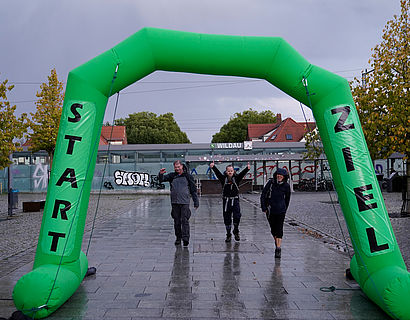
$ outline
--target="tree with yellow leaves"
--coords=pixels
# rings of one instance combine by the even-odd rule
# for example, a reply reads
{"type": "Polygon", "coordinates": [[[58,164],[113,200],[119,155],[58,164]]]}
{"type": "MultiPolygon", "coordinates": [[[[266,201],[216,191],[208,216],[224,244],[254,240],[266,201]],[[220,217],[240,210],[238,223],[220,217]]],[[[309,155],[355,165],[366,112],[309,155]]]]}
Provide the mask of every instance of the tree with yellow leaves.
{"type": "Polygon", "coordinates": [[[61,115],[64,96],[63,83],[58,80],[56,70],[52,68],[50,76],[48,76],[48,83],[43,83],[40,87],[41,91],[36,94],[39,99],[35,102],[37,109],[35,113],[30,113],[32,118],[30,122],[30,127],[32,131],[30,135],[31,143],[31,150],[34,152],[41,150],[46,150],[50,158],[50,166],[51,164],[54,153],[61,115]]]}
{"type": "Polygon", "coordinates": [[[0,170],[7,167],[12,163],[9,159],[10,154],[19,149],[19,144],[16,139],[22,138],[27,129],[28,124],[27,121],[27,115],[24,113],[17,117],[15,116],[16,106],[12,106],[7,99],[7,93],[13,89],[14,85],[8,85],[8,80],[4,80],[3,82],[0,82],[0,153],[0,170]]]}
{"type": "MultiPolygon", "coordinates": [[[[392,153],[397,152],[404,154],[407,160],[410,154],[410,98],[409,94],[410,86],[410,25],[409,20],[410,0],[401,0],[401,14],[388,21],[384,29],[381,43],[374,48],[369,62],[372,70],[363,74],[362,82],[357,79],[352,84],[352,92],[356,105],[372,159],[388,158],[392,153]]],[[[407,164],[407,176],[410,176],[410,168],[407,164]]],[[[409,193],[409,179],[407,183],[409,193]]]]}
{"type": "Polygon", "coordinates": [[[316,127],[315,129],[309,131],[304,134],[305,144],[306,151],[303,154],[303,159],[315,160],[319,158],[320,156],[324,154],[324,151],[322,141],[319,132],[316,127]]]}

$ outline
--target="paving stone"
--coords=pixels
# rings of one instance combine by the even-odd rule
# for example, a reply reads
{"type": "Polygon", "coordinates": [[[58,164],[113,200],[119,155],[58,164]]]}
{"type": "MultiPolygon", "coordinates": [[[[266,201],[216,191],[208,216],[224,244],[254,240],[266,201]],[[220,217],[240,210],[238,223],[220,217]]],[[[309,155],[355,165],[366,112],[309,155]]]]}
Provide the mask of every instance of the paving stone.
{"type": "MultiPolygon", "coordinates": [[[[65,304],[48,318],[51,319],[272,319],[386,319],[386,315],[361,292],[355,282],[346,280],[344,274],[349,265],[349,255],[322,240],[309,235],[297,225],[293,225],[288,222],[297,221],[308,222],[328,232],[335,226],[335,218],[323,217],[329,213],[329,206],[323,193],[292,195],[290,210],[284,234],[282,260],[274,259],[274,245],[265,217],[254,204],[258,202],[258,195],[245,195],[241,204],[242,217],[240,229],[242,238],[240,242],[224,243],[225,233],[219,197],[206,196],[200,197],[200,206],[191,219],[191,236],[189,248],[174,245],[174,236],[168,196],[103,195],[89,248],[89,265],[97,267],[97,273],[85,279],[79,288],[65,304]],[[320,288],[330,286],[351,290],[343,290],[332,292],[321,292],[320,288]]],[[[41,213],[18,213],[10,220],[0,220],[0,229],[6,236],[0,239],[0,316],[8,318],[15,309],[11,297],[14,285],[20,277],[31,270],[41,219],[41,213]],[[17,231],[26,227],[26,234],[17,231]],[[21,237],[20,242],[14,237],[21,237]]],[[[92,219],[87,217],[86,229],[83,244],[83,251],[88,247],[92,219]]],[[[96,197],[91,195],[89,213],[96,209],[96,197]]],[[[408,257],[409,246],[402,241],[398,243],[405,252],[404,257],[408,257]]],[[[408,235],[408,231],[401,226],[396,229],[408,235]]],[[[402,218],[400,223],[406,225],[407,218],[402,218]]],[[[397,201],[388,195],[388,201],[397,201]]],[[[400,233],[398,241],[404,238],[400,233]]]]}

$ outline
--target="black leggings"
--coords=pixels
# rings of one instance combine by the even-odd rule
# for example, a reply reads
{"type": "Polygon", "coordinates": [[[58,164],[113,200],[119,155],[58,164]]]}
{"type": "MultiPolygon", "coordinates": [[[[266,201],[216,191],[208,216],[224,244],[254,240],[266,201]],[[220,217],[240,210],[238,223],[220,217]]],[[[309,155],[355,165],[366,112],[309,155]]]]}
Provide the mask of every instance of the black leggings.
{"type": "Polygon", "coordinates": [[[285,213],[280,214],[276,214],[272,213],[271,214],[267,214],[268,221],[270,226],[272,236],[279,238],[282,238],[283,236],[283,228],[285,216],[285,213]]]}

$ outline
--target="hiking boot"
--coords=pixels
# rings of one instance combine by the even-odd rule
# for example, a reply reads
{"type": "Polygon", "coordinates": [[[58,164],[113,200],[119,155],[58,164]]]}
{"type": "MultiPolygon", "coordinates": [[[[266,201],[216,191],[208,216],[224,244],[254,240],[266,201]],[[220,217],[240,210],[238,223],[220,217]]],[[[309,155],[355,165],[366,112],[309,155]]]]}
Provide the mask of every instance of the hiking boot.
{"type": "Polygon", "coordinates": [[[181,239],[176,239],[174,243],[176,245],[180,245],[181,243],[181,239]]]}
{"type": "Polygon", "coordinates": [[[226,235],[225,243],[226,242],[228,242],[226,243],[231,242],[232,235],[230,234],[232,233],[230,233],[226,235]]]}
{"type": "Polygon", "coordinates": [[[278,246],[275,250],[275,258],[281,258],[281,248],[279,247],[278,246]]]}
{"type": "Polygon", "coordinates": [[[234,233],[234,237],[235,241],[240,241],[240,239],[239,230],[235,232],[234,233]]]}
{"type": "Polygon", "coordinates": [[[189,241],[185,241],[184,239],[183,244],[183,246],[186,247],[189,245],[189,241]]]}

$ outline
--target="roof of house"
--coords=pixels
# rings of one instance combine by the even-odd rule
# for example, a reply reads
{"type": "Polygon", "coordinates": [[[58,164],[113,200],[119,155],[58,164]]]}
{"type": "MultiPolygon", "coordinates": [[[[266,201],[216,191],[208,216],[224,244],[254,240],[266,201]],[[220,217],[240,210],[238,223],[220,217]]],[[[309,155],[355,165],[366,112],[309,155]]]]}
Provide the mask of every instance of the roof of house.
{"type": "Polygon", "coordinates": [[[30,138],[28,138],[22,145],[22,147],[30,147],[32,143],[32,139],[30,138]]]}
{"type": "Polygon", "coordinates": [[[279,123],[267,124],[258,124],[260,125],[250,124],[248,126],[248,138],[261,138],[266,134],[270,133],[269,137],[264,142],[294,142],[301,141],[304,135],[307,131],[311,131],[316,128],[315,122],[297,122],[291,118],[287,118],[279,123]]]}
{"type": "Polygon", "coordinates": [[[255,138],[261,139],[262,137],[276,128],[282,123],[282,118],[280,113],[279,112],[276,116],[276,122],[268,124],[248,124],[248,131],[247,133],[248,137],[246,138],[250,139],[255,138]]]}
{"type": "MultiPolygon", "coordinates": [[[[120,144],[128,144],[127,142],[126,131],[126,127],[124,126],[102,126],[102,128],[100,138],[99,145],[108,145],[109,141],[114,142],[118,141],[123,142],[120,144]]],[[[30,138],[26,140],[22,146],[23,147],[29,148],[32,144],[32,140],[30,138]]]]}
{"type": "Polygon", "coordinates": [[[124,144],[127,144],[126,130],[126,126],[103,126],[101,132],[99,145],[108,145],[111,140],[111,142],[116,141],[121,141],[123,145],[124,144]]]}
{"type": "Polygon", "coordinates": [[[281,124],[275,123],[271,123],[273,124],[248,124],[248,137],[251,138],[259,138],[263,136],[267,133],[273,130],[279,126],[281,124]]]}

